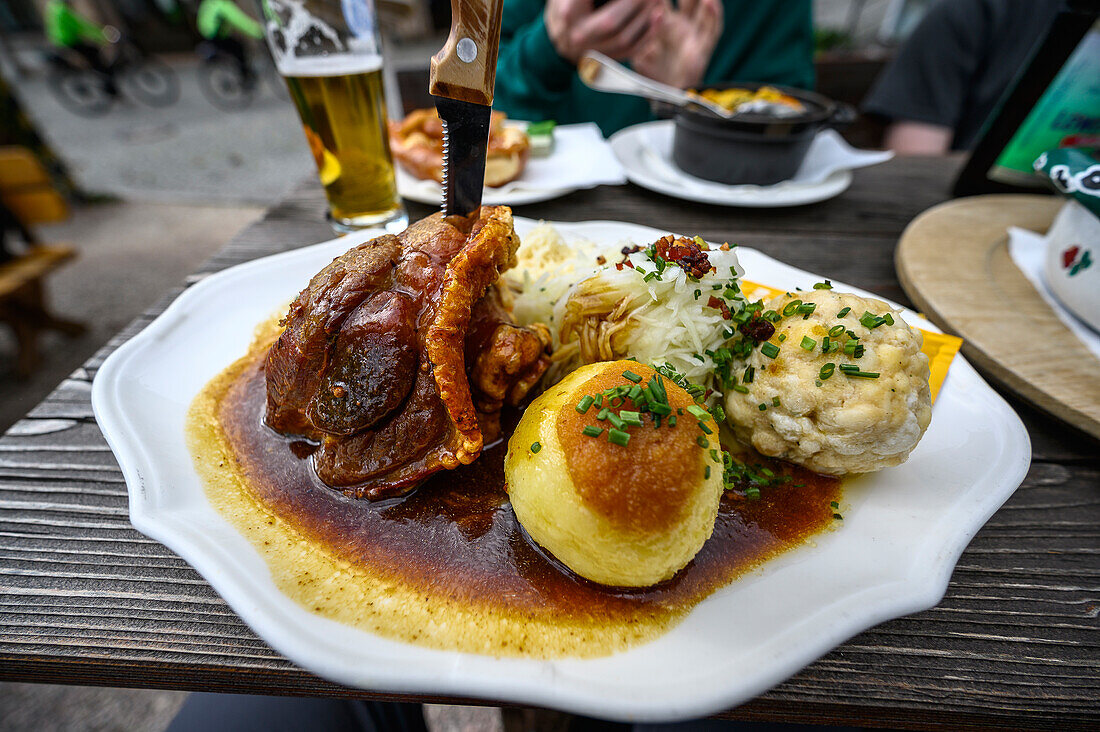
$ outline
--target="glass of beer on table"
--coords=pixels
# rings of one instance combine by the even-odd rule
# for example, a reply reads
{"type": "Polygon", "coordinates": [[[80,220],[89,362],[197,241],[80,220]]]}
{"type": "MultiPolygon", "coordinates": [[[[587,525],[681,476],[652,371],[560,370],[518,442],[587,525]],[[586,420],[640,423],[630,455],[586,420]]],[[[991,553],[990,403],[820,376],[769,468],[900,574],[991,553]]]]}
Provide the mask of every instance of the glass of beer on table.
{"type": "Polygon", "coordinates": [[[381,42],[372,0],[259,0],[267,40],[277,67],[287,85],[298,112],[328,200],[330,222],[335,230],[344,232],[373,227],[401,230],[408,220],[397,190],[387,128],[387,114],[383,88],[381,42]]]}

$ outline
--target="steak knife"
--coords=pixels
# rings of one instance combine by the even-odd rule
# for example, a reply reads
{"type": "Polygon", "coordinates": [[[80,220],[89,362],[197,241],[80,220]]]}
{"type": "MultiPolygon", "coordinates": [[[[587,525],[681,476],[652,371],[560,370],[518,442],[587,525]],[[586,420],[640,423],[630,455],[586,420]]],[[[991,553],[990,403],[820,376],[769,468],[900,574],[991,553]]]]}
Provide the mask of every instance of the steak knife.
{"type": "Polygon", "coordinates": [[[429,93],[435,98],[436,107],[443,124],[443,211],[445,215],[468,215],[480,206],[484,181],[486,153],[496,71],[503,0],[451,0],[452,22],[449,36],[444,46],[431,60],[429,93]]]}

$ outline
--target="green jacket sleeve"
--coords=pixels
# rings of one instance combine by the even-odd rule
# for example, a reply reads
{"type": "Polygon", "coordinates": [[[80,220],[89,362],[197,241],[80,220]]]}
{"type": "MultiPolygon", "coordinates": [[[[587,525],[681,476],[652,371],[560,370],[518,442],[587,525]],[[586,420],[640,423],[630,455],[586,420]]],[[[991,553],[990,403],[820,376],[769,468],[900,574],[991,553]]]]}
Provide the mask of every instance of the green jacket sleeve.
{"type": "Polygon", "coordinates": [[[46,33],[50,41],[56,45],[68,47],[85,39],[98,43],[106,43],[106,38],[101,28],[78,14],[65,4],[52,2],[47,4],[44,14],[44,22],[46,33]]]}
{"type": "Polygon", "coordinates": [[[568,103],[575,66],[559,55],[548,37],[543,17],[544,3],[540,0],[504,0],[504,5],[494,101],[494,107],[514,118],[531,120],[560,119],[559,111],[568,103]]]}
{"type": "Polygon", "coordinates": [[[233,2],[227,0],[222,7],[222,13],[224,21],[243,34],[258,40],[263,37],[263,30],[261,25],[243,11],[233,2]]]}

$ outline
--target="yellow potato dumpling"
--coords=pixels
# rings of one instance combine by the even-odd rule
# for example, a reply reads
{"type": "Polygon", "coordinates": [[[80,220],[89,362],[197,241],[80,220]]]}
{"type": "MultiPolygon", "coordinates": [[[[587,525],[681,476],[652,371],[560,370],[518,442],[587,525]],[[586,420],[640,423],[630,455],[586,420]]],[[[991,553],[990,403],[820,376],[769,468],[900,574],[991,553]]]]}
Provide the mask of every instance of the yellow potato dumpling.
{"type": "Polygon", "coordinates": [[[647,366],[631,361],[598,362],[579,368],[534,401],[525,412],[510,440],[504,466],[508,493],[517,518],[532,539],[577,574],[595,582],[610,586],[646,587],[671,578],[695,556],[712,533],[723,488],[721,454],[715,422],[685,390],[647,366]],[[621,387],[623,392],[636,386],[655,394],[656,411],[668,411],[657,428],[653,412],[641,412],[629,395],[612,401],[606,391],[621,387]],[[624,422],[620,431],[606,412],[605,408],[624,422]],[[600,406],[587,398],[601,396],[600,406]]]}

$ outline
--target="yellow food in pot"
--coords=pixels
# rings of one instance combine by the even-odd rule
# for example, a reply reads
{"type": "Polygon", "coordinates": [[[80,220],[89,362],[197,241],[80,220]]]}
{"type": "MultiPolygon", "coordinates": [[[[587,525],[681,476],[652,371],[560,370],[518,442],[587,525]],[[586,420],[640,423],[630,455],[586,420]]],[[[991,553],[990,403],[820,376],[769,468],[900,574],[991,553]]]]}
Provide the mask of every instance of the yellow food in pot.
{"type": "Polygon", "coordinates": [[[602,408],[592,402],[582,414],[585,398],[603,395],[605,408],[610,403],[605,391],[621,387],[650,386],[658,377],[653,368],[629,360],[594,363],[578,369],[530,404],[510,440],[504,466],[509,496],[517,518],[532,539],[578,575],[607,586],[646,587],[671,578],[695,556],[712,533],[723,487],[717,426],[685,390],[663,377],[659,379],[670,412],[656,428],[653,413],[639,411],[632,399],[611,402],[610,412],[626,420],[622,430],[615,429],[612,418],[598,419],[602,408]],[[611,428],[628,435],[625,446],[609,440],[611,428]]]}

